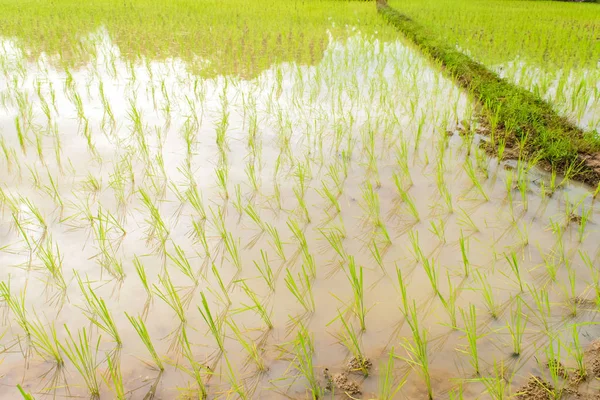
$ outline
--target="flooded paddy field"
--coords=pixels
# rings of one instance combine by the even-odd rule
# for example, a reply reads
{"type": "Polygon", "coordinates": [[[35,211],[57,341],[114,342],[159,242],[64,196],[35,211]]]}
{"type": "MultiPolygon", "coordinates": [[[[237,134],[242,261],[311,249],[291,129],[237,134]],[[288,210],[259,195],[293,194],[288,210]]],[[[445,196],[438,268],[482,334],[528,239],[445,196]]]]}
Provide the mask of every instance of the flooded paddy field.
{"type": "MultiPolygon", "coordinates": [[[[118,399],[225,398],[268,399],[342,398],[380,399],[541,398],[583,398],[597,392],[599,329],[595,322],[600,299],[598,190],[540,171],[533,161],[491,159],[478,145],[488,139],[478,125],[473,100],[375,15],[373,4],[359,4],[324,14],[316,28],[291,30],[293,35],[315,35],[315,45],[296,55],[287,44],[266,41],[264,57],[237,58],[236,53],[177,54],[183,47],[164,46],[163,54],[133,53],[108,24],[78,36],[86,57],[33,50],[17,35],[2,38],[0,90],[0,201],[1,399],[66,397],[118,399]]],[[[311,9],[336,2],[306,2],[311,9]]],[[[247,41],[263,44],[253,33],[247,41]]]]}

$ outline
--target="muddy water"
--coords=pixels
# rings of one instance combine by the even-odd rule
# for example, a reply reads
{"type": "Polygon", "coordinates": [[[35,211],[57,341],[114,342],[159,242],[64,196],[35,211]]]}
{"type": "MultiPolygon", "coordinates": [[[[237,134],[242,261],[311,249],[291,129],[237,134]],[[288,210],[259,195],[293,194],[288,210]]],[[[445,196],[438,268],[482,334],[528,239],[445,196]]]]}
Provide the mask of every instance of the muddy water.
{"type": "MultiPolygon", "coordinates": [[[[582,305],[574,318],[569,305],[574,296],[593,300],[593,275],[578,255],[586,253],[595,264],[598,248],[597,210],[588,188],[568,184],[551,195],[541,195],[550,178],[532,170],[524,194],[505,182],[517,173],[508,162],[499,164],[463,140],[456,129],[473,115],[468,98],[402,42],[382,43],[358,34],[343,43],[331,41],[319,65],[309,67],[292,64],[276,65],[251,81],[234,78],[201,79],[191,74],[182,61],[121,63],[118,50],[101,31],[95,37],[97,59],[78,70],[56,70],[45,56],[32,64],[8,41],[4,44],[0,123],[5,151],[2,161],[1,281],[9,282],[13,297],[24,292],[27,319],[56,324],[59,341],[66,343],[66,326],[73,333],[86,327],[97,349],[98,376],[107,372],[106,353],[118,355],[128,397],[140,399],[154,392],[157,398],[193,397],[195,385],[177,341],[182,325],[173,310],[154,293],[150,302],[133,264],[135,256],[143,264],[150,284],[163,291],[159,278],[167,273],[185,302],[186,331],[195,360],[211,368],[204,376],[210,397],[233,395],[226,357],[249,398],[310,398],[305,380],[290,362],[299,319],[313,336],[315,373],[324,387],[323,371],[342,372],[352,354],[338,340],[342,327],[337,312],[342,312],[358,333],[359,323],[349,307],[353,299],[347,264],[323,236],[332,231],[344,232],[343,248],[363,269],[366,331],[359,335],[362,349],[374,366],[368,379],[354,373],[349,376],[361,386],[364,399],[377,398],[381,367],[392,348],[401,357],[408,357],[401,344],[413,337],[403,315],[397,276],[398,267],[407,283],[407,298],[417,306],[420,325],[428,331],[430,365],[435,398],[447,398],[463,389],[465,398],[478,397],[484,389],[468,359],[460,309],[476,306],[481,376],[490,376],[495,362],[506,365],[514,392],[533,373],[542,375],[548,336],[533,300],[531,288],[548,290],[551,306],[547,324],[569,344],[572,324],[593,320],[595,313],[582,305]],[[307,313],[285,285],[286,268],[296,277],[306,263],[290,227],[295,221],[303,231],[317,272],[312,282],[315,312],[307,313]],[[199,312],[203,292],[215,318],[235,321],[249,340],[257,344],[269,370],[259,373],[228,326],[223,323],[225,358],[199,312]],[[105,301],[124,344],[118,350],[109,335],[89,323],[77,275],[105,301]],[[422,252],[435,267],[442,297],[455,287],[459,331],[455,330],[420,261],[416,261],[410,237],[417,237],[422,252]],[[39,256],[39,247],[49,242],[61,252],[66,295],[55,287],[39,256]],[[521,357],[514,357],[507,323],[520,295],[527,324],[521,357]],[[166,370],[160,375],[125,314],[143,316],[158,354],[165,360],[166,370]],[[147,193],[169,232],[162,251],[152,229],[152,217],[139,191],[147,193]],[[273,240],[241,208],[254,207],[262,220],[278,230],[286,260],[280,258],[273,240]],[[175,244],[182,249],[199,279],[197,287],[164,253],[175,254],[175,244]],[[251,309],[241,282],[246,282],[269,311],[273,330],[251,309]],[[273,294],[255,267],[261,260],[261,250],[267,254],[276,281],[273,294]],[[195,184],[204,201],[206,220],[180,195],[195,184]],[[241,263],[239,270],[220,235],[218,214],[239,250],[241,263]],[[126,277],[118,280],[103,267],[101,249],[121,263],[126,277]],[[498,311],[495,319],[488,312],[479,275],[490,285],[498,311]],[[581,242],[576,221],[567,223],[567,203],[574,214],[590,213],[581,242]],[[337,175],[340,181],[339,214],[322,193],[324,184],[333,191],[337,175]],[[413,200],[419,217],[418,221],[397,193],[394,175],[413,200]],[[469,158],[489,200],[475,190],[464,165],[469,158]],[[523,293],[504,255],[515,252],[524,288],[523,293]],[[227,193],[218,185],[217,169],[222,168],[223,153],[228,167],[227,193]],[[233,303],[227,306],[211,268],[214,263],[233,303]],[[458,239],[466,238],[470,272],[466,277],[458,239]],[[440,194],[438,182],[443,180],[451,197],[452,212],[440,194]],[[376,209],[391,241],[384,239],[371,209],[376,209]],[[372,187],[379,204],[372,208],[364,198],[372,187]],[[207,250],[194,232],[194,222],[205,232],[207,250]],[[300,176],[304,176],[304,212],[295,193],[302,193],[300,176]],[[562,236],[550,230],[552,220],[561,228],[562,236]],[[224,132],[225,143],[219,151],[218,132],[224,132]],[[254,166],[257,188],[252,183],[250,166],[254,166]],[[545,265],[557,265],[554,278],[545,265]],[[95,191],[89,177],[95,177],[100,187],[95,191]],[[433,226],[443,228],[444,235],[435,235],[433,226]],[[47,227],[34,216],[37,208],[47,227]],[[381,266],[373,256],[381,253],[381,266]],[[102,224],[107,234],[97,234],[102,224]]],[[[0,399],[15,399],[17,382],[40,398],[56,395],[88,396],[83,381],[70,361],[53,382],[50,363],[32,348],[13,311],[5,307],[0,399]]],[[[408,377],[400,393],[408,399],[425,396],[422,377],[402,359],[396,359],[394,378],[408,377]]],[[[582,346],[597,336],[595,325],[582,325],[579,330],[582,346]]],[[[102,379],[101,398],[116,397],[102,379]]],[[[563,349],[563,363],[574,365],[563,349]]],[[[339,390],[330,396],[345,397],[339,390]]]]}

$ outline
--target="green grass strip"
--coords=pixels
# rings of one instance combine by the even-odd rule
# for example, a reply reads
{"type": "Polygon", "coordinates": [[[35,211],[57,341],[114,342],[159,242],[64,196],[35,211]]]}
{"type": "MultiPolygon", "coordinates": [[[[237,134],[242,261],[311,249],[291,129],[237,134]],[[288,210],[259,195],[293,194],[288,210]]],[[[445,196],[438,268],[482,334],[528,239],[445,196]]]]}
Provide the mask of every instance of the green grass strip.
{"type": "Polygon", "coordinates": [[[482,65],[430,33],[418,23],[389,6],[385,0],[377,0],[378,12],[426,54],[441,64],[445,72],[478,100],[484,120],[493,127],[490,150],[495,153],[497,140],[504,139],[507,148],[519,149],[517,155],[530,159],[539,158],[543,167],[556,169],[558,173],[568,173],[570,177],[592,184],[600,182],[600,135],[596,132],[585,132],[554,111],[551,105],[529,91],[509,83],[482,65]]]}

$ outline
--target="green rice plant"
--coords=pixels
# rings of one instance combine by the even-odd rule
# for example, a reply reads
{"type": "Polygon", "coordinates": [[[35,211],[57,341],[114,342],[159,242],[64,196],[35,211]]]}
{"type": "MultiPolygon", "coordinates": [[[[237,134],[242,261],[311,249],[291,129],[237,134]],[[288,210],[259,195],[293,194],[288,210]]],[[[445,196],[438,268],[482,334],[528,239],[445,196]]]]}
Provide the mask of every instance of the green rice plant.
{"type": "Polygon", "coordinates": [[[225,248],[230,257],[230,261],[236,266],[238,270],[242,270],[242,262],[241,255],[239,251],[240,239],[237,240],[237,243],[234,239],[232,234],[228,233],[225,238],[225,248]]]}
{"type": "Polygon", "coordinates": [[[569,294],[568,292],[569,299],[568,303],[570,306],[571,310],[570,314],[572,317],[576,317],[578,312],[577,305],[577,301],[576,286],[576,273],[575,269],[571,267],[567,264],[568,275],[569,279],[569,294]]]}
{"type": "Polygon", "coordinates": [[[393,346],[390,350],[387,362],[381,362],[378,387],[378,399],[383,400],[393,400],[398,393],[402,388],[406,382],[407,375],[406,375],[396,383],[393,374],[395,370],[394,364],[395,357],[394,348],[393,346]]]}
{"type": "Polygon", "coordinates": [[[199,217],[201,221],[205,221],[207,218],[206,212],[204,206],[204,202],[201,194],[198,190],[197,186],[192,184],[185,193],[187,200],[196,212],[197,216],[199,217]]]}
{"type": "Polygon", "coordinates": [[[34,396],[27,392],[22,388],[20,384],[17,384],[17,388],[19,391],[19,392],[24,400],[35,400],[34,396]]]}
{"type": "Polygon", "coordinates": [[[107,352],[106,357],[108,372],[110,379],[105,379],[105,381],[113,393],[116,399],[120,400],[124,400],[127,398],[125,389],[120,365],[120,361],[117,356],[112,356],[107,352]]]}
{"type": "Polygon", "coordinates": [[[338,309],[338,318],[342,323],[343,331],[339,334],[337,336],[341,343],[349,350],[358,366],[358,369],[366,378],[369,374],[370,362],[365,355],[358,337],[353,328],[338,309]]]}
{"type": "Polygon", "coordinates": [[[136,255],[134,255],[133,262],[135,268],[140,281],[146,292],[147,296],[147,300],[149,301],[153,298],[153,293],[149,284],[147,274],[144,266],[136,255]]]}
{"type": "Polygon", "coordinates": [[[173,243],[173,246],[175,250],[175,254],[172,254],[169,252],[166,253],[167,257],[173,262],[180,272],[181,272],[192,281],[194,287],[197,287],[199,283],[199,278],[196,272],[194,272],[192,267],[183,249],[179,246],[173,243]]]}
{"type": "Polygon", "coordinates": [[[270,238],[269,243],[279,258],[285,262],[286,258],[284,249],[283,244],[284,244],[281,240],[279,233],[276,227],[268,223],[265,223],[266,232],[267,232],[270,238]]]}
{"type": "Polygon", "coordinates": [[[149,333],[142,317],[133,317],[125,313],[126,316],[132,325],[145,346],[152,358],[156,366],[160,371],[164,371],[164,366],[160,357],[159,357],[151,340],[149,333]]]}
{"type": "Polygon", "coordinates": [[[289,269],[286,269],[285,284],[288,289],[305,310],[308,314],[314,312],[315,307],[312,289],[312,283],[303,265],[302,273],[298,273],[297,280],[294,279],[289,269]]]}
{"type": "Polygon", "coordinates": [[[444,244],[446,243],[445,232],[445,227],[446,223],[443,219],[439,219],[437,224],[436,225],[435,221],[430,221],[430,227],[429,231],[435,235],[440,241],[440,242],[444,244]]]}
{"type": "Polygon", "coordinates": [[[149,240],[158,239],[159,243],[159,249],[165,250],[166,242],[169,236],[169,230],[166,223],[162,217],[160,211],[152,201],[148,193],[143,189],[139,189],[140,196],[143,204],[146,208],[149,215],[145,222],[148,224],[147,233],[147,239],[149,240]]]}
{"type": "Polygon", "coordinates": [[[329,230],[320,229],[321,234],[325,237],[330,246],[341,258],[340,262],[342,263],[347,261],[349,256],[343,246],[343,242],[345,235],[338,229],[327,229],[329,230]]]}
{"type": "Polygon", "coordinates": [[[396,188],[402,203],[405,204],[409,212],[417,223],[420,221],[420,216],[418,210],[416,206],[415,200],[408,192],[408,191],[403,189],[400,185],[399,181],[395,177],[396,188]]]}
{"type": "Polygon", "coordinates": [[[64,345],[60,344],[61,349],[77,370],[83,379],[92,398],[99,398],[100,394],[100,386],[97,373],[97,368],[98,364],[96,358],[100,344],[101,337],[99,336],[94,348],[85,328],[78,332],[77,338],[74,338],[66,324],[65,329],[68,335],[64,345]]]}
{"type": "Polygon", "coordinates": [[[498,364],[495,360],[493,366],[493,376],[483,376],[478,380],[484,383],[487,394],[494,400],[503,400],[508,398],[507,393],[508,389],[510,386],[511,379],[507,379],[507,369],[502,361],[498,364]]]}
{"type": "Polygon", "coordinates": [[[476,374],[479,375],[480,373],[479,360],[479,356],[477,344],[477,340],[481,337],[477,333],[477,323],[476,310],[474,305],[470,304],[469,311],[467,314],[462,308],[461,312],[464,323],[464,327],[463,332],[465,333],[468,343],[467,350],[465,351],[470,357],[470,362],[474,369],[476,374]]]}
{"type": "Polygon", "coordinates": [[[474,169],[470,158],[467,158],[464,164],[463,163],[463,168],[470,179],[473,185],[478,191],[486,201],[489,201],[489,197],[486,193],[480,182],[474,169]]]}
{"type": "Polygon", "coordinates": [[[217,283],[221,292],[220,294],[213,290],[209,286],[207,289],[217,296],[220,300],[228,306],[232,304],[232,302],[228,292],[228,286],[226,287],[217,268],[213,262],[211,269],[213,274],[217,280],[217,283]]]}
{"type": "Polygon", "coordinates": [[[310,215],[308,209],[304,195],[303,191],[295,187],[294,186],[293,191],[298,203],[298,205],[307,223],[310,223],[311,221],[310,215]]]}
{"type": "Polygon", "coordinates": [[[159,282],[163,289],[162,291],[157,285],[153,284],[154,289],[154,293],[170,307],[176,314],[180,322],[181,326],[185,325],[187,321],[185,313],[185,308],[184,304],[181,299],[177,290],[173,284],[169,275],[165,270],[165,274],[163,276],[159,276],[159,282]]]}
{"type": "Polygon", "coordinates": [[[406,339],[401,344],[407,353],[407,357],[398,357],[405,361],[420,374],[424,381],[426,388],[429,400],[433,400],[433,388],[429,365],[427,331],[420,328],[417,313],[416,303],[413,299],[412,307],[408,306],[408,312],[405,316],[411,330],[413,339],[412,343],[406,339]]]}
{"type": "Polygon", "coordinates": [[[23,129],[22,124],[20,121],[19,116],[15,116],[15,126],[19,143],[19,144],[24,155],[28,154],[27,153],[26,143],[27,139],[27,134],[26,130],[23,129]]]}
{"type": "Polygon", "coordinates": [[[468,259],[469,251],[469,242],[468,238],[465,238],[462,230],[461,228],[461,232],[459,240],[460,247],[463,264],[465,278],[469,276],[470,268],[469,257],[468,259]]]}
{"type": "Polygon", "coordinates": [[[522,312],[522,298],[518,295],[515,300],[516,308],[512,309],[511,307],[511,318],[509,323],[507,323],[507,327],[512,339],[513,347],[513,356],[519,356],[521,353],[523,336],[525,331],[528,320],[528,316],[522,312]]]}
{"type": "Polygon", "coordinates": [[[259,192],[260,185],[260,181],[257,177],[255,164],[252,162],[248,162],[246,165],[245,173],[252,188],[252,189],[255,193],[259,192]]]}
{"type": "Polygon", "coordinates": [[[63,258],[57,244],[53,245],[52,237],[48,237],[46,241],[45,245],[39,245],[37,248],[37,255],[40,260],[48,272],[49,272],[53,282],[59,290],[66,294],[67,284],[64,277],[62,269],[63,258]]]}
{"type": "Polygon", "coordinates": [[[19,220],[18,216],[14,212],[12,215],[13,221],[17,230],[23,239],[27,247],[29,256],[28,259],[27,268],[31,267],[32,262],[33,252],[35,248],[35,244],[33,240],[27,233],[23,225],[19,220]]]}
{"type": "Polygon", "coordinates": [[[328,204],[326,210],[328,211],[333,208],[335,211],[334,216],[341,212],[341,208],[338,200],[339,194],[336,195],[334,192],[332,192],[324,181],[321,181],[322,185],[322,190],[316,189],[316,191],[328,204]]]}
{"type": "Polygon", "coordinates": [[[297,241],[299,245],[299,250],[306,255],[308,254],[308,243],[304,232],[299,226],[297,221],[293,219],[288,219],[287,224],[292,233],[297,241]]]}
{"type": "Polygon", "coordinates": [[[416,230],[412,230],[408,232],[409,239],[411,244],[413,255],[417,263],[427,258],[423,254],[419,241],[419,232],[416,230]]]}
{"type": "Polygon", "coordinates": [[[435,265],[435,261],[432,257],[431,261],[427,258],[423,256],[422,263],[423,267],[429,280],[433,290],[436,296],[441,296],[438,287],[438,282],[437,271],[435,265]]]}
{"type": "Polygon", "coordinates": [[[561,339],[556,337],[556,333],[549,336],[549,342],[545,349],[545,353],[547,362],[546,363],[552,383],[552,388],[549,394],[552,399],[561,399],[565,385],[564,381],[569,377],[561,361],[561,339]]]}
{"type": "Polygon", "coordinates": [[[523,283],[521,277],[518,260],[515,251],[511,252],[510,256],[505,254],[505,258],[510,266],[512,271],[516,278],[519,285],[520,291],[523,292],[523,283]]]}
{"type": "Polygon", "coordinates": [[[546,333],[550,333],[549,319],[551,316],[551,305],[549,299],[549,295],[547,290],[543,288],[538,289],[527,284],[528,291],[534,301],[535,309],[531,306],[527,305],[537,316],[541,323],[546,333]]]}
{"type": "Polygon", "coordinates": [[[572,337],[572,342],[571,346],[567,349],[569,353],[573,356],[577,367],[577,374],[579,379],[585,380],[588,375],[585,359],[584,360],[585,354],[584,350],[581,345],[578,328],[579,327],[577,324],[573,324],[571,329],[572,337]]]}
{"type": "Polygon", "coordinates": [[[363,269],[362,265],[357,267],[353,256],[349,256],[347,270],[345,270],[348,279],[351,285],[353,297],[350,309],[357,318],[359,320],[361,331],[366,331],[366,326],[365,319],[367,311],[364,302],[364,290],[363,269]]]}
{"type": "Polygon", "coordinates": [[[404,279],[400,268],[399,268],[396,263],[397,278],[401,296],[402,300],[402,309],[404,316],[408,315],[409,309],[408,299],[405,280],[404,279]]]}
{"type": "Polygon", "coordinates": [[[586,235],[586,228],[588,224],[593,211],[592,206],[586,209],[583,202],[581,204],[581,215],[579,216],[578,233],[578,239],[580,243],[585,239],[586,235]]]}
{"type": "Polygon", "coordinates": [[[254,207],[252,204],[248,204],[244,209],[245,212],[251,219],[259,229],[262,232],[264,232],[266,228],[259,213],[254,207]]]}
{"type": "Polygon", "coordinates": [[[191,347],[187,334],[187,330],[184,324],[181,330],[179,340],[180,347],[183,355],[190,365],[190,369],[184,367],[180,365],[177,367],[189,375],[194,379],[197,386],[198,397],[201,399],[207,399],[207,389],[204,381],[203,370],[208,370],[208,368],[199,363],[193,353],[191,347]]]}
{"type": "Polygon", "coordinates": [[[243,307],[237,312],[252,310],[261,318],[266,325],[269,330],[273,328],[272,322],[270,318],[270,313],[271,313],[258,297],[258,296],[248,285],[245,280],[241,280],[236,282],[242,289],[246,294],[251,301],[251,305],[242,304],[243,307]]]}
{"type": "Polygon", "coordinates": [[[223,164],[215,169],[215,174],[217,178],[217,184],[219,188],[224,199],[229,199],[228,183],[229,169],[228,165],[223,164]]]}
{"type": "Polygon", "coordinates": [[[35,351],[46,361],[53,362],[58,370],[64,366],[64,360],[60,350],[60,346],[54,322],[50,325],[48,331],[40,320],[35,314],[35,318],[30,321],[28,325],[32,345],[35,351]]]}
{"type": "Polygon", "coordinates": [[[14,296],[11,294],[10,283],[10,279],[6,282],[0,282],[0,297],[11,311],[16,319],[18,324],[25,333],[28,339],[31,336],[29,319],[28,319],[25,302],[26,293],[24,289],[19,296],[14,296]]]}
{"type": "Polygon", "coordinates": [[[380,251],[375,240],[373,240],[369,249],[373,258],[373,259],[384,273],[385,273],[385,267],[384,269],[383,259],[380,251]]]}
{"type": "Polygon", "coordinates": [[[235,188],[235,193],[233,201],[233,205],[234,207],[237,211],[240,217],[242,216],[243,210],[242,198],[241,185],[236,183],[235,188]]]}
{"type": "Polygon", "coordinates": [[[447,271],[448,291],[449,293],[445,299],[438,291],[438,296],[450,318],[450,324],[453,330],[458,329],[456,315],[456,310],[457,290],[452,284],[449,271],[447,271]]]}
{"type": "Polygon", "coordinates": [[[479,232],[480,230],[479,229],[469,214],[464,209],[460,208],[461,214],[458,218],[457,221],[460,225],[471,229],[475,232],[479,232]]]}
{"type": "Polygon", "coordinates": [[[85,304],[83,310],[86,316],[90,321],[94,325],[109,335],[115,341],[118,346],[122,346],[122,341],[115,322],[104,300],[97,295],[89,283],[85,284],[81,279],[77,272],[74,272],[80,289],[85,301],[85,304]]]}
{"type": "Polygon", "coordinates": [[[476,278],[483,296],[484,302],[490,314],[493,319],[497,319],[498,315],[498,306],[495,301],[492,288],[488,281],[486,276],[482,275],[480,271],[476,271],[476,278]]]}
{"type": "Polygon", "coordinates": [[[321,398],[323,394],[323,390],[320,385],[313,362],[314,344],[312,337],[306,327],[301,322],[295,339],[292,343],[294,358],[292,364],[305,379],[311,394],[311,398],[314,400],[321,398]]]}
{"type": "Polygon", "coordinates": [[[261,257],[263,266],[261,268],[260,264],[255,261],[254,260],[254,264],[257,270],[269,288],[271,292],[275,292],[275,278],[271,266],[269,262],[268,255],[265,251],[261,249],[260,254],[261,252],[261,257]]]}
{"type": "Polygon", "coordinates": [[[247,353],[249,361],[253,362],[259,372],[266,372],[268,369],[264,359],[261,354],[261,351],[254,340],[249,339],[245,337],[238,326],[232,318],[230,318],[225,321],[234,334],[237,340],[242,346],[247,353]]]}
{"type": "Polygon", "coordinates": [[[206,234],[204,223],[200,221],[193,220],[192,223],[193,235],[197,241],[201,243],[204,253],[206,259],[211,259],[211,253],[210,248],[206,234]]]}
{"type": "Polygon", "coordinates": [[[225,336],[223,331],[222,322],[214,318],[207,301],[205,296],[203,292],[201,292],[202,303],[202,307],[197,307],[214,338],[221,352],[225,352],[224,341],[225,336]]]}

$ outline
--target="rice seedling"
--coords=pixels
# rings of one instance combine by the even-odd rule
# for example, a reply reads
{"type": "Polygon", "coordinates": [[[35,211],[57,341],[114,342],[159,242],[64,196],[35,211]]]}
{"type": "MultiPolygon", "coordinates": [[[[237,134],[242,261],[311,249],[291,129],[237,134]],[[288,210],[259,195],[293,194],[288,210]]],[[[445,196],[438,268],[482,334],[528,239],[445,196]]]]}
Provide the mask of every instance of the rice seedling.
{"type": "Polygon", "coordinates": [[[27,392],[22,388],[20,384],[17,384],[17,388],[19,391],[19,392],[24,400],[35,400],[34,396],[27,392]]]}
{"type": "Polygon", "coordinates": [[[342,323],[343,331],[337,335],[336,335],[340,342],[349,350],[353,357],[354,365],[355,363],[359,370],[366,378],[369,374],[370,362],[365,355],[359,338],[353,328],[338,309],[338,318],[342,323]]]}
{"type": "Polygon", "coordinates": [[[259,372],[265,372],[269,369],[261,353],[261,351],[258,347],[256,342],[244,336],[244,335],[238,326],[232,318],[230,318],[224,321],[234,334],[236,339],[242,346],[247,353],[249,359],[255,366],[259,372]]]}
{"type": "Polygon", "coordinates": [[[10,279],[6,282],[0,282],[0,297],[14,315],[18,324],[21,328],[28,338],[30,338],[30,325],[25,303],[26,293],[24,289],[19,296],[11,295],[11,286],[10,279]]]}
{"type": "Polygon", "coordinates": [[[223,331],[222,322],[214,318],[207,301],[205,296],[203,292],[201,292],[202,303],[202,307],[198,307],[198,309],[214,338],[221,352],[225,352],[224,342],[223,340],[224,336],[223,331]]]}
{"type": "Polygon", "coordinates": [[[178,365],[178,368],[193,378],[196,386],[195,394],[201,399],[207,399],[207,390],[203,373],[207,368],[196,360],[192,351],[190,342],[187,336],[187,330],[185,326],[182,326],[179,342],[183,355],[190,365],[190,368],[185,368],[181,365],[178,365]]]}
{"type": "Polygon", "coordinates": [[[462,308],[461,312],[464,323],[464,332],[468,342],[467,350],[465,351],[470,357],[470,362],[474,369],[476,374],[479,375],[480,373],[479,354],[478,352],[477,341],[480,337],[477,333],[477,319],[475,306],[472,303],[467,314],[462,308]]]}
{"type": "Polygon", "coordinates": [[[294,278],[289,269],[286,269],[285,284],[288,289],[308,314],[314,312],[315,307],[312,289],[312,283],[303,265],[302,272],[297,274],[297,279],[294,278]]]}
{"type": "Polygon", "coordinates": [[[240,251],[239,252],[240,241],[239,239],[236,241],[231,233],[229,233],[224,237],[225,249],[229,256],[232,263],[238,270],[242,270],[242,261],[240,251]]]}
{"type": "Polygon", "coordinates": [[[100,344],[100,335],[95,345],[92,341],[85,328],[78,332],[75,338],[66,325],[64,326],[68,336],[64,345],[61,342],[60,348],[77,370],[83,379],[88,390],[92,398],[99,398],[100,394],[100,383],[98,379],[97,371],[98,363],[96,358],[100,344]]]}
{"type": "Polygon", "coordinates": [[[447,271],[448,293],[446,297],[442,296],[438,290],[438,297],[442,303],[450,319],[450,324],[453,330],[458,329],[457,325],[456,312],[456,302],[458,294],[456,288],[452,284],[449,271],[447,271]]]}
{"type": "Polygon", "coordinates": [[[380,376],[378,387],[378,398],[382,400],[389,400],[394,399],[396,395],[402,388],[406,382],[406,375],[397,382],[395,382],[393,375],[395,368],[395,359],[394,346],[389,350],[389,355],[386,362],[382,361],[382,364],[379,370],[383,370],[380,376]]]}
{"type": "Polygon", "coordinates": [[[154,293],[170,307],[174,311],[180,322],[180,326],[184,326],[187,321],[184,303],[179,295],[178,291],[173,284],[169,274],[166,271],[163,276],[159,276],[159,282],[162,287],[162,291],[156,284],[153,283],[154,293]]]}
{"type": "Polygon", "coordinates": [[[507,326],[509,332],[512,340],[513,348],[513,356],[518,356],[521,354],[523,337],[526,327],[528,320],[528,316],[522,312],[522,299],[519,295],[515,300],[516,307],[511,309],[511,318],[507,326]]]}
{"type": "Polygon", "coordinates": [[[117,326],[110,311],[107,306],[105,300],[99,297],[92,288],[89,282],[84,283],[76,272],[75,274],[78,284],[84,299],[85,303],[82,309],[91,323],[101,330],[106,333],[116,342],[117,346],[122,346],[122,341],[118,331],[117,326]]]}
{"type": "Polygon", "coordinates": [[[468,277],[470,272],[470,265],[468,256],[469,254],[469,243],[468,238],[465,238],[462,230],[461,229],[460,239],[459,237],[459,242],[463,264],[464,274],[465,277],[468,277]]]}
{"type": "Polygon", "coordinates": [[[140,317],[133,317],[125,313],[128,319],[132,325],[148,351],[152,357],[156,367],[161,371],[165,370],[161,359],[158,355],[151,340],[149,333],[143,319],[140,317]]]}
{"type": "Polygon", "coordinates": [[[497,319],[498,315],[498,306],[495,300],[493,291],[491,286],[488,281],[487,277],[480,272],[481,271],[476,271],[476,277],[480,287],[484,302],[487,308],[490,315],[493,319],[497,319]]]}
{"type": "Polygon", "coordinates": [[[578,325],[573,323],[571,332],[572,334],[572,345],[569,347],[567,349],[575,361],[577,369],[576,373],[578,378],[584,380],[587,378],[588,374],[585,360],[584,359],[585,353],[582,346],[579,338],[580,334],[578,330],[578,325]]]}
{"type": "Polygon", "coordinates": [[[316,375],[315,367],[313,363],[314,345],[313,338],[307,329],[303,324],[299,324],[298,331],[294,340],[292,343],[292,351],[294,358],[292,363],[294,366],[305,380],[309,390],[311,398],[316,400],[322,397],[323,390],[316,375]]]}
{"type": "Polygon", "coordinates": [[[62,269],[63,259],[57,244],[53,243],[52,238],[48,237],[45,244],[37,247],[37,256],[42,262],[44,266],[49,273],[53,283],[61,292],[66,293],[67,288],[67,284],[64,277],[62,269]]]}
{"type": "Polygon", "coordinates": [[[351,301],[350,309],[357,318],[362,332],[366,330],[366,323],[365,321],[367,310],[364,303],[364,288],[363,267],[356,265],[354,257],[350,256],[348,260],[347,270],[345,272],[351,286],[353,297],[351,301]]]}
{"type": "Polygon", "coordinates": [[[29,322],[28,326],[32,345],[36,353],[37,353],[45,360],[54,363],[56,368],[59,369],[64,366],[64,362],[55,326],[53,323],[49,325],[48,330],[44,325],[37,316],[29,322]]]}
{"type": "Polygon", "coordinates": [[[509,256],[505,254],[505,258],[510,266],[512,271],[516,278],[519,285],[520,291],[523,292],[523,284],[520,271],[519,266],[518,260],[515,251],[511,252],[510,257],[509,256]]]}
{"type": "Polygon", "coordinates": [[[199,283],[199,278],[196,273],[193,269],[183,249],[179,246],[173,243],[173,247],[175,251],[175,254],[168,252],[166,254],[168,258],[172,261],[180,272],[181,272],[192,281],[194,287],[197,287],[199,283]]]}
{"type": "Polygon", "coordinates": [[[407,353],[407,357],[398,357],[406,362],[421,375],[425,384],[428,398],[433,400],[433,388],[429,365],[429,358],[427,333],[426,329],[420,330],[416,304],[413,299],[413,305],[407,307],[409,312],[405,315],[407,323],[408,323],[412,333],[412,343],[407,340],[401,343],[407,353]]]}
{"type": "Polygon", "coordinates": [[[113,393],[116,399],[121,400],[126,399],[126,392],[124,386],[123,377],[121,372],[120,359],[107,353],[106,358],[108,373],[110,379],[105,379],[107,384],[113,393]]]}
{"type": "Polygon", "coordinates": [[[249,311],[250,310],[254,311],[263,321],[269,330],[273,328],[273,324],[270,317],[271,312],[259,298],[257,294],[250,288],[246,281],[243,280],[235,282],[240,286],[250,300],[251,300],[251,304],[247,305],[242,303],[242,307],[237,312],[249,311]]]}

